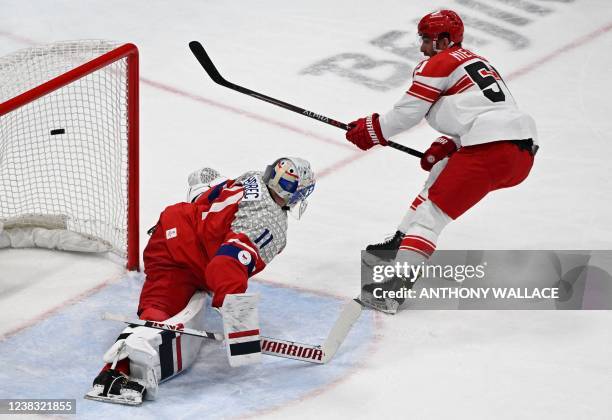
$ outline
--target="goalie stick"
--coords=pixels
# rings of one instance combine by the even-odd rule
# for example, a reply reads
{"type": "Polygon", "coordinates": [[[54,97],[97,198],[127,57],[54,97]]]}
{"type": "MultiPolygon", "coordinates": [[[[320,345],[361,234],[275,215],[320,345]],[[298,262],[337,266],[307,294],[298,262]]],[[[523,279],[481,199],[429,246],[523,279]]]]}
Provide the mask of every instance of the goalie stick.
{"type": "MultiPolygon", "coordinates": [[[[261,336],[261,346],[263,354],[279,357],[292,359],[319,364],[325,364],[331,360],[361,313],[361,306],[352,300],[346,304],[331,330],[322,346],[302,343],[293,341],[261,336]]],[[[136,319],[129,319],[121,315],[104,313],[102,319],[122,322],[131,325],[141,326],[209,339],[220,341],[224,339],[223,334],[187,328],[180,324],[173,325],[159,322],[136,319]]]]}
{"type": "MultiPolygon", "coordinates": [[[[311,118],[324,123],[340,128],[344,130],[348,130],[348,125],[344,123],[314,112],[257,92],[239,85],[230,82],[223,78],[218,71],[210,58],[201,43],[197,41],[190,41],[189,47],[193,54],[212,80],[216,83],[223,86],[255,98],[311,118]]],[[[388,146],[419,158],[423,157],[423,153],[413,149],[388,140],[388,146]]]]}

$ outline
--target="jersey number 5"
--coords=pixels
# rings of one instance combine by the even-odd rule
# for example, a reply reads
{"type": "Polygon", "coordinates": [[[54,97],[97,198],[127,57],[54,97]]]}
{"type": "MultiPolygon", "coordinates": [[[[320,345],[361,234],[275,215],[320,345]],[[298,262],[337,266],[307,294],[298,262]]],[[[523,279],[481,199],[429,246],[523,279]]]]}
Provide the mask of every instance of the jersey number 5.
{"type": "Polygon", "coordinates": [[[478,86],[486,97],[493,102],[500,102],[505,100],[505,95],[500,86],[493,75],[494,73],[486,64],[481,61],[477,61],[477,62],[467,65],[465,69],[469,76],[478,86]],[[495,85],[496,89],[492,86],[495,85]]]}

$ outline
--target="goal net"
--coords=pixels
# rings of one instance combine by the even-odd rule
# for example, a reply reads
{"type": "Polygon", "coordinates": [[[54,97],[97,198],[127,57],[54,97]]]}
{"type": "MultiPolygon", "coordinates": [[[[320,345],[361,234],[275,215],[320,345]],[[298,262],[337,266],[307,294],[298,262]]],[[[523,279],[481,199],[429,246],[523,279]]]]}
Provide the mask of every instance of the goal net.
{"type": "Polygon", "coordinates": [[[91,251],[110,251],[127,259],[128,269],[138,269],[139,262],[138,229],[138,51],[134,45],[94,40],[55,43],[24,49],[0,58],[0,246],[41,246],[60,249],[91,251]],[[49,230],[53,232],[53,240],[48,239],[49,230]]]}

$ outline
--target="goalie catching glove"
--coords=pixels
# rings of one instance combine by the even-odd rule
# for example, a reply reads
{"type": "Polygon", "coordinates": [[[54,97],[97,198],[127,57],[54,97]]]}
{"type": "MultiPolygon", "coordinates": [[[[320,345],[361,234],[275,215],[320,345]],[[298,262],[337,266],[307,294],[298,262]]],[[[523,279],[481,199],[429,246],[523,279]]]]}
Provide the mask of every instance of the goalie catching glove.
{"type": "Polygon", "coordinates": [[[193,202],[203,193],[212,187],[227,180],[227,178],[214,169],[207,167],[201,169],[193,172],[188,177],[188,183],[189,187],[187,197],[187,202],[193,202]]]}

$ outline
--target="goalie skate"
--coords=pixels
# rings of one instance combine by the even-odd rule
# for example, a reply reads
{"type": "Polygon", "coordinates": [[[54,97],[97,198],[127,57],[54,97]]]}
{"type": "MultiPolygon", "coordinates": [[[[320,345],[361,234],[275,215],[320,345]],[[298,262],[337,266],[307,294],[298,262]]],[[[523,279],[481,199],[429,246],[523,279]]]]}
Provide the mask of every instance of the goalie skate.
{"type": "Polygon", "coordinates": [[[136,406],[142,404],[144,395],[146,394],[145,386],[136,380],[131,380],[123,374],[113,369],[109,369],[100,373],[94,380],[92,388],[83,398],[97,401],[118,404],[136,406]]]}

